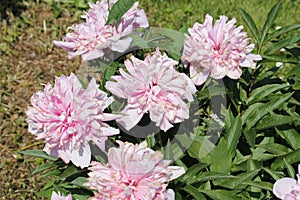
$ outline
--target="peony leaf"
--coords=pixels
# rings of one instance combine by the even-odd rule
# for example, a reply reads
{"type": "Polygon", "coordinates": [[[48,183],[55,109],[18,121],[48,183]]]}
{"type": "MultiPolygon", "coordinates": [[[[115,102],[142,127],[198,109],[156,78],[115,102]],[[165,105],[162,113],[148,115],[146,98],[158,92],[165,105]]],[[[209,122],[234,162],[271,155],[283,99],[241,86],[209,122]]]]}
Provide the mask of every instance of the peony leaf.
{"type": "Polygon", "coordinates": [[[253,90],[252,89],[251,95],[247,101],[248,104],[252,104],[256,102],[260,101],[264,98],[273,93],[284,88],[289,87],[291,87],[287,84],[266,84],[268,85],[264,85],[253,90]]]}
{"type": "Polygon", "coordinates": [[[268,14],[267,19],[263,27],[261,40],[261,44],[265,43],[264,42],[264,39],[268,31],[272,25],[278,14],[279,9],[281,5],[281,3],[279,3],[273,6],[273,7],[268,14]]]}
{"type": "Polygon", "coordinates": [[[48,163],[46,163],[39,166],[34,170],[32,171],[32,175],[34,175],[40,172],[44,171],[48,169],[53,168],[56,166],[57,166],[57,164],[52,162],[48,163]]]}
{"type": "Polygon", "coordinates": [[[223,173],[217,172],[200,172],[199,174],[192,178],[188,179],[187,183],[188,185],[199,182],[204,182],[213,180],[222,179],[227,179],[225,180],[230,179],[230,180],[236,177],[234,177],[234,176],[223,173]]]}
{"type": "Polygon", "coordinates": [[[19,153],[32,156],[37,157],[43,158],[47,160],[55,161],[59,159],[56,157],[51,156],[45,153],[44,151],[40,150],[26,150],[24,151],[20,151],[19,153]]]}
{"type": "Polygon", "coordinates": [[[289,162],[288,163],[284,157],[283,160],[287,168],[287,169],[289,176],[290,177],[295,178],[295,171],[291,164],[289,162]]]}
{"type": "Polygon", "coordinates": [[[236,195],[233,191],[221,190],[201,190],[199,191],[207,195],[212,199],[217,200],[241,200],[241,198],[236,195]]]}
{"type": "Polygon", "coordinates": [[[206,200],[205,196],[199,192],[199,190],[193,186],[189,185],[186,186],[182,189],[184,190],[188,193],[193,196],[195,200],[206,200]]]}
{"type": "Polygon", "coordinates": [[[249,185],[252,186],[266,190],[271,191],[273,190],[273,184],[268,182],[260,181],[248,181],[244,182],[245,185],[249,185]]]}
{"type": "Polygon", "coordinates": [[[288,142],[291,147],[295,150],[300,149],[300,135],[295,129],[283,130],[275,129],[277,134],[282,138],[288,142]]]}
{"type": "Polygon", "coordinates": [[[290,46],[288,45],[292,45],[300,40],[300,36],[293,36],[293,37],[285,39],[286,40],[279,41],[274,43],[268,47],[269,48],[265,50],[264,54],[273,54],[285,47],[290,46]]]}
{"type": "Polygon", "coordinates": [[[125,13],[130,9],[137,0],[118,0],[112,7],[109,12],[109,14],[108,19],[106,25],[109,25],[114,23],[117,24],[125,13]]]}
{"type": "Polygon", "coordinates": [[[238,115],[230,124],[226,124],[226,126],[229,126],[228,131],[226,131],[226,135],[225,135],[230,151],[232,156],[235,155],[236,149],[239,139],[241,135],[242,127],[242,121],[240,116],[238,115]]]}
{"type": "Polygon", "coordinates": [[[258,44],[260,41],[260,37],[257,27],[252,18],[246,11],[240,8],[239,7],[239,11],[243,19],[249,28],[252,34],[253,35],[257,42],[258,44]]]}
{"type": "MultiPolygon", "coordinates": [[[[236,189],[240,187],[241,185],[247,181],[249,181],[255,177],[260,171],[260,169],[255,169],[257,170],[248,171],[240,174],[230,179],[226,179],[219,184],[219,185],[224,187],[227,188],[232,189],[236,189]]],[[[245,187],[243,186],[242,186],[243,188],[245,187]]]]}
{"type": "Polygon", "coordinates": [[[216,172],[225,173],[229,173],[232,165],[232,161],[231,152],[228,146],[228,144],[224,138],[221,138],[219,143],[215,149],[213,150],[211,154],[212,158],[212,163],[210,167],[210,170],[216,172]]]}
{"type": "Polygon", "coordinates": [[[262,118],[257,124],[255,128],[257,130],[261,130],[279,126],[291,123],[293,123],[295,120],[293,116],[289,116],[285,115],[276,114],[273,112],[269,115],[267,115],[262,118]]]}
{"type": "Polygon", "coordinates": [[[275,38],[279,37],[284,34],[292,31],[300,29],[300,24],[292,24],[294,25],[289,25],[281,28],[277,30],[266,36],[264,40],[265,42],[265,43],[272,40],[273,39],[277,39],[275,38]]]}
{"type": "Polygon", "coordinates": [[[287,154],[286,154],[283,156],[278,157],[271,165],[271,169],[274,170],[279,170],[277,169],[281,170],[285,168],[286,167],[285,162],[289,162],[288,163],[292,164],[296,163],[300,161],[300,149],[298,149],[296,150],[291,152],[287,154]],[[284,160],[285,158],[285,161],[284,160]]]}
{"type": "Polygon", "coordinates": [[[243,124],[247,124],[246,125],[247,130],[249,130],[264,116],[277,108],[285,102],[289,100],[293,94],[294,93],[289,93],[282,95],[277,98],[274,98],[270,101],[266,103],[257,103],[253,104],[246,110],[242,116],[242,118],[243,124]]]}
{"type": "Polygon", "coordinates": [[[287,54],[280,54],[282,55],[276,54],[269,54],[267,55],[263,55],[261,56],[265,59],[262,61],[267,62],[275,62],[292,63],[299,63],[298,59],[291,55],[287,54]]]}
{"type": "Polygon", "coordinates": [[[181,180],[183,182],[187,181],[188,182],[194,181],[197,174],[198,173],[203,169],[208,166],[208,164],[202,163],[198,163],[196,164],[192,165],[194,166],[189,167],[187,171],[183,176],[181,180]]]}

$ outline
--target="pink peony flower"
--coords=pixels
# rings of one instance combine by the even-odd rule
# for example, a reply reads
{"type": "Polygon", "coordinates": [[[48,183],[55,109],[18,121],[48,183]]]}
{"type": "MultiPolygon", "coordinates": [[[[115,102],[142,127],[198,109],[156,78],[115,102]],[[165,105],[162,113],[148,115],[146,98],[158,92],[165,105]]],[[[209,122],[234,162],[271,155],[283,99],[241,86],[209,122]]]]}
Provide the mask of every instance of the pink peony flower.
{"type": "Polygon", "coordinates": [[[171,123],[177,123],[189,118],[189,111],[187,105],[183,100],[193,101],[193,94],[197,91],[191,80],[184,73],[180,73],[175,70],[174,67],[179,62],[170,59],[166,54],[162,55],[158,48],[153,55],[148,54],[144,61],[138,59],[132,56],[131,60],[125,60],[125,65],[128,72],[127,74],[123,69],[120,69],[120,75],[112,76],[112,81],[107,82],[105,87],[113,94],[121,98],[127,99],[127,105],[122,112],[125,115],[116,120],[126,129],[129,130],[137,124],[145,113],[149,112],[151,120],[155,122],[162,130],[166,131],[173,126],[171,123]]]}
{"type": "Polygon", "coordinates": [[[174,200],[174,192],[170,189],[166,189],[167,185],[166,182],[173,180],[185,173],[184,167],[172,166],[168,166],[171,161],[167,160],[163,160],[163,156],[161,152],[147,148],[147,144],[145,141],[137,145],[126,142],[117,141],[120,146],[119,148],[110,148],[108,152],[108,164],[104,164],[97,162],[92,162],[91,165],[88,181],[85,185],[96,191],[94,197],[90,198],[90,200],[104,200],[108,199],[117,200],[129,200],[133,199],[138,200],[174,200]]]}
{"type": "Polygon", "coordinates": [[[45,85],[44,91],[39,91],[31,97],[32,106],[29,107],[27,113],[28,131],[37,136],[37,139],[45,139],[45,144],[44,151],[53,156],[60,157],[63,161],[67,163],[71,160],[73,164],[82,168],[90,165],[91,153],[89,141],[92,141],[103,150],[108,136],[118,134],[119,130],[111,127],[103,122],[115,119],[118,116],[102,112],[114,101],[112,97],[108,98],[106,93],[100,90],[97,85],[95,79],[92,79],[87,88],[83,90],[81,83],[73,73],[68,77],[64,76],[56,77],[53,88],[49,83],[45,85]]]}
{"type": "Polygon", "coordinates": [[[300,165],[298,165],[298,169],[297,180],[290,178],[283,178],[276,181],[273,187],[273,191],[274,195],[280,199],[285,200],[299,200],[300,198],[300,165]]]}
{"type": "Polygon", "coordinates": [[[115,4],[116,0],[104,0],[102,1],[98,1],[94,4],[89,2],[90,10],[81,17],[85,19],[85,22],[69,27],[73,32],[67,34],[64,41],[54,41],[54,44],[68,51],[69,53],[69,59],[70,59],[78,55],[82,55],[82,59],[86,61],[101,57],[105,54],[103,49],[108,48],[114,51],[123,52],[129,47],[132,39],[130,38],[123,38],[127,35],[134,32],[137,28],[142,27],[147,27],[149,26],[145,11],[137,9],[138,5],[138,1],[126,12],[117,25],[114,24],[110,25],[105,25],[107,21],[109,13],[109,9],[115,4]]]}
{"type": "Polygon", "coordinates": [[[57,195],[57,193],[53,191],[52,193],[51,200],[72,200],[72,196],[70,195],[65,196],[61,195],[60,195],[59,191],[57,195]]]}
{"type": "Polygon", "coordinates": [[[196,85],[200,85],[204,83],[208,77],[216,79],[221,79],[226,76],[227,76],[233,79],[237,79],[241,76],[242,72],[239,66],[255,68],[256,64],[254,62],[262,59],[260,55],[250,54],[254,47],[254,44],[249,44],[249,39],[247,36],[246,32],[242,32],[243,26],[236,27],[234,24],[237,20],[233,19],[226,23],[228,17],[224,16],[220,16],[220,19],[216,21],[214,27],[212,24],[213,18],[207,14],[203,24],[195,23],[193,28],[188,29],[189,35],[186,35],[182,57],[185,64],[189,63],[190,69],[190,75],[193,81],[196,85]]]}

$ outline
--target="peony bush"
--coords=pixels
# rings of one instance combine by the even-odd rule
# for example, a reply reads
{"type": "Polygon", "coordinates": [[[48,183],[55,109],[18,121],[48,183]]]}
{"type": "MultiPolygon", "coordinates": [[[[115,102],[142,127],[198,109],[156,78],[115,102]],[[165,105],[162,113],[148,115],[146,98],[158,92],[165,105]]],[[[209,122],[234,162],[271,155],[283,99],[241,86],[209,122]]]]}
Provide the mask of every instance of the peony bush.
{"type": "Polygon", "coordinates": [[[47,178],[47,183],[36,195],[54,200],[70,199],[87,200],[168,200],[195,199],[199,200],[212,199],[216,200],[271,199],[295,200],[300,198],[299,174],[294,178],[300,159],[300,92],[300,83],[299,24],[293,24],[276,29],[272,26],[280,9],[280,2],[270,9],[263,28],[257,27],[250,15],[244,9],[238,9],[248,29],[234,19],[221,15],[218,20],[206,13],[204,22],[195,22],[193,27],[174,30],[151,27],[144,11],[138,7],[138,2],[134,0],[103,0],[88,4],[89,8],[82,16],[83,22],[69,27],[67,35],[60,41],[54,41],[55,45],[67,50],[69,60],[80,55],[83,64],[95,69],[101,74],[84,74],[75,72],[68,75],[57,76],[53,85],[49,83],[44,85],[44,89],[33,94],[27,112],[28,131],[44,142],[44,150],[27,150],[20,153],[43,158],[43,163],[31,173],[47,178]],[[281,68],[276,66],[278,62],[285,64],[281,68]]]}

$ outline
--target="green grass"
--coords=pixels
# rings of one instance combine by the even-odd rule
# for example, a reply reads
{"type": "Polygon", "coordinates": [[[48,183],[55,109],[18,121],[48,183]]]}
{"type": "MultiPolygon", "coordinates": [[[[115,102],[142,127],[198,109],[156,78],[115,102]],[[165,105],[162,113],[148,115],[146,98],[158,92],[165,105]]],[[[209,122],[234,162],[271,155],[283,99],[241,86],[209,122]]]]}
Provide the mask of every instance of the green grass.
{"type": "MultiPolygon", "coordinates": [[[[277,2],[273,0],[252,0],[248,1],[236,0],[225,0],[221,1],[217,0],[159,0],[155,1],[145,0],[140,2],[140,7],[145,9],[151,26],[169,28],[179,30],[182,26],[187,25],[190,27],[197,21],[202,24],[205,14],[209,13],[211,15],[215,18],[217,18],[221,15],[225,15],[231,18],[237,18],[237,24],[244,24],[244,23],[238,11],[238,7],[246,10],[251,15],[258,26],[259,29],[261,29],[269,11],[277,2]]],[[[284,0],[282,4],[279,15],[274,24],[274,28],[277,26],[283,26],[300,22],[299,9],[300,1],[284,0]]]]}

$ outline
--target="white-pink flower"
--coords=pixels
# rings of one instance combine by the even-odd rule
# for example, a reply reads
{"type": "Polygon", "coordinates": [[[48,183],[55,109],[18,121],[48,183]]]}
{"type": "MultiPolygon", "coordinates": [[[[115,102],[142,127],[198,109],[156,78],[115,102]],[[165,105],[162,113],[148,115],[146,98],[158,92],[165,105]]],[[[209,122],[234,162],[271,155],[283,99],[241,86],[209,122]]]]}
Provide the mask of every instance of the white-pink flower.
{"type": "Polygon", "coordinates": [[[66,76],[56,77],[54,87],[49,83],[45,85],[44,91],[37,91],[31,98],[31,105],[28,109],[27,113],[28,131],[37,136],[37,139],[45,139],[45,144],[44,151],[53,156],[60,157],[63,161],[67,163],[71,160],[73,164],[82,168],[87,167],[90,163],[91,158],[90,141],[94,142],[98,147],[104,150],[106,141],[108,136],[119,134],[119,130],[109,126],[103,121],[109,121],[114,119],[118,116],[112,114],[104,113],[104,110],[111,104],[114,99],[112,97],[108,98],[106,93],[100,90],[93,78],[85,90],[76,76],[72,74],[66,78],[66,76]]]}
{"type": "Polygon", "coordinates": [[[126,142],[117,141],[120,146],[117,148],[110,148],[108,152],[108,164],[104,164],[97,162],[92,162],[91,164],[88,182],[84,184],[95,191],[95,196],[89,199],[92,200],[104,200],[108,199],[115,200],[174,200],[174,194],[173,190],[167,188],[167,182],[175,179],[185,173],[184,167],[172,166],[168,166],[171,161],[167,160],[163,160],[163,156],[161,152],[147,148],[147,144],[145,141],[139,144],[139,145],[126,142]]]}
{"type": "Polygon", "coordinates": [[[190,68],[190,76],[196,85],[200,85],[204,83],[208,77],[216,79],[220,79],[227,76],[233,79],[239,79],[242,73],[240,66],[253,68],[257,65],[253,61],[258,61],[262,59],[260,55],[250,54],[254,47],[254,44],[249,44],[249,38],[247,38],[247,33],[242,31],[243,26],[236,27],[235,24],[236,20],[234,19],[227,22],[227,16],[220,16],[220,19],[216,21],[214,25],[212,24],[213,18],[207,14],[203,24],[195,23],[192,28],[188,28],[189,36],[187,33],[186,35],[182,57],[182,59],[185,63],[185,65],[189,64],[190,68]]]}
{"type": "Polygon", "coordinates": [[[109,10],[118,0],[103,0],[101,1],[97,1],[96,4],[89,2],[90,10],[81,17],[86,21],[68,28],[73,31],[68,33],[67,34],[63,41],[54,41],[54,44],[68,51],[69,53],[68,57],[70,59],[81,54],[83,60],[90,60],[101,57],[105,54],[104,49],[108,48],[114,51],[123,52],[128,49],[132,40],[131,38],[123,38],[133,32],[138,28],[142,27],[143,28],[149,26],[145,11],[137,9],[138,5],[137,1],[123,16],[118,24],[106,25],[109,13],[109,10]]]}
{"type": "Polygon", "coordinates": [[[53,191],[52,193],[51,200],[72,200],[72,198],[71,194],[70,194],[66,196],[61,195],[59,192],[57,193],[53,191]]]}
{"type": "Polygon", "coordinates": [[[123,116],[117,119],[117,122],[122,125],[125,129],[129,130],[135,126],[141,119],[145,113],[149,112],[150,118],[158,126],[165,131],[174,126],[171,123],[179,123],[189,118],[189,110],[185,101],[183,100],[193,101],[193,94],[197,91],[193,83],[189,77],[183,73],[177,72],[174,67],[178,62],[170,58],[165,54],[162,55],[158,48],[157,48],[153,55],[148,54],[144,60],[140,60],[132,55],[131,60],[125,60],[125,65],[128,72],[126,72],[122,69],[119,70],[121,75],[111,76],[112,81],[107,82],[105,87],[113,94],[121,98],[127,99],[127,104],[122,112],[123,116]]]}
{"type": "Polygon", "coordinates": [[[299,200],[300,198],[300,165],[298,165],[298,169],[297,180],[296,180],[292,178],[283,178],[276,181],[273,187],[273,191],[274,195],[280,199],[285,200],[299,200]]]}

